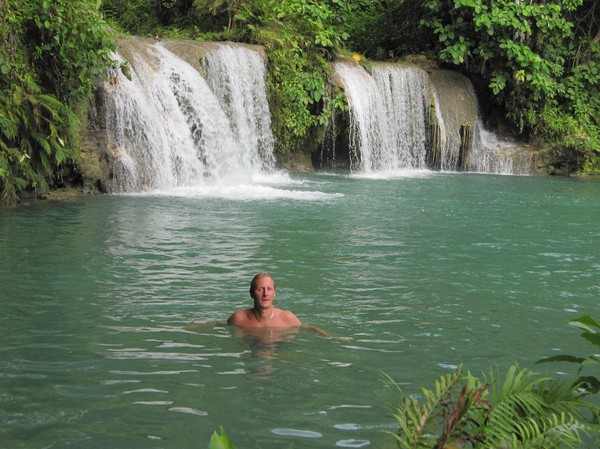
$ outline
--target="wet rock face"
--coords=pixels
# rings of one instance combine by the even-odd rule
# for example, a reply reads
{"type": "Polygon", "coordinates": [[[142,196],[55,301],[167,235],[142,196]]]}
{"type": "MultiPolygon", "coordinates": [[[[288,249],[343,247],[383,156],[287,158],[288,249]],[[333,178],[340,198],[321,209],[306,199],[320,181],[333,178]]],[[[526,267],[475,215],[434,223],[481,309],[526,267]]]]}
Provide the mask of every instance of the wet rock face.
{"type": "Polygon", "coordinates": [[[469,165],[471,149],[473,145],[473,134],[479,120],[478,100],[470,80],[458,73],[447,70],[430,70],[429,78],[435,90],[435,98],[437,115],[432,122],[432,126],[443,126],[444,130],[443,138],[438,142],[439,148],[432,148],[432,152],[439,154],[436,166],[432,168],[450,171],[466,171],[469,165]]]}
{"type": "Polygon", "coordinates": [[[80,146],[80,154],[76,165],[81,177],[82,188],[84,193],[106,192],[105,181],[107,177],[108,168],[106,162],[106,157],[107,152],[106,143],[106,123],[104,109],[104,103],[106,94],[101,83],[96,83],[94,97],[88,106],[87,125],[84,129],[81,135],[80,146]]]}

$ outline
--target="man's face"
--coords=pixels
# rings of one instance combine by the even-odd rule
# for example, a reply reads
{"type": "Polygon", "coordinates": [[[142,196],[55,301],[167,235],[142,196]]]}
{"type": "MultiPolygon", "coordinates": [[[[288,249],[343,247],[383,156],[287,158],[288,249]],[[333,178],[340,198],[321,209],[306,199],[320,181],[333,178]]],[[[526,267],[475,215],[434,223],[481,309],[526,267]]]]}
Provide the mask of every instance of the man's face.
{"type": "Polygon", "coordinates": [[[253,292],[253,296],[255,304],[261,308],[267,308],[271,306],[274,299],[276,295],[276,292],[273,280],[269,277],[263,276],[256,281],[256,284],[253,292]]]}

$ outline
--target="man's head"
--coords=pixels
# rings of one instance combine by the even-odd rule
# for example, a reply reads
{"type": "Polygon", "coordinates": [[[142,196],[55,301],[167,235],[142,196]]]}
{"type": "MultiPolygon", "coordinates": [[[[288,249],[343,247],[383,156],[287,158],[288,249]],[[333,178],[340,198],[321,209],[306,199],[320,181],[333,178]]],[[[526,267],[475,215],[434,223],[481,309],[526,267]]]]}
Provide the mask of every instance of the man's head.
{"type": "Polygon", "coordinates": [[[274,291],[276,289],[275,282],[274,278],[269,274],[265,272],[261,272],[261,273],[256,274],[252,280],[251,283],[249,291],[250,292],[250,296],[255,300],[257,299],[257,292],[256,294],[258,284],[261,279],[265,278],[269,279],[272,281],[273,289],[274,291]]]}

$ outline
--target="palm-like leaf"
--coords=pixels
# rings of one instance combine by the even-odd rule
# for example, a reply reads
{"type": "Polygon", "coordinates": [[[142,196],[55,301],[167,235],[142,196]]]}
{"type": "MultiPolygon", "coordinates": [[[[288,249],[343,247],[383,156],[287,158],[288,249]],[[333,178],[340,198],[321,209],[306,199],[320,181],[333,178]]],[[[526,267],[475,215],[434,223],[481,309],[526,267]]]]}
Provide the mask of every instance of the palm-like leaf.
{"type": "Polygon", "coordinates": [[[436,380],[434,390],[422,389],[421,399],[411,396],[402,395],[401,402],[394,414],[400,428],[395,436],[399,449],[431,448],[438,449],[455,447],[492,448],[527,448],[546,449],[558,447],[576,447],[580,442],[580,435],[587,429],[581,422],[580,408],[585,406],[569,384],[548,379],[528,370],[512,366],[502,379],[497,371],[491,371],[483,377],[482,381],[468,373],[464,375],[459,370],[445,375],[436,380]]]}
{"type": "Polygon", "coordinates": [[[472,406],[479,403],[485,387],[465,384],[465,379],[460,369],[440,377],[434,383],[434,390],[421,389],[422,401],[413,396],[402,395],[401,403],[394,414],[400,428],[399,432],[394,435],[400,448],[409,449],[436,447],[445,447],[455,440],[464,440],[467,433],[465,429],[472,426],[472,422],[466,419],[472,406]],[[460,389],[460,393],[455,397],[454,393],[460,389]]]}
{"type": "MultiPolygon", "coordinates": [[[[574,384],[587,394],[595,394],[600,393],[600,380],[597,376],[591,375],[582,376],[581,374],[584,369],[588,370],[596,368],[600,365],[600,359],[595,355],[585,357],[581,357],[561,354],[556,356],[548,357],[537,361],[536,363],[559,362],[569,362],[579,364],[578,373],[579,376],[576,380],[574,384]]],[[[569,324],[581,330],[582,330],[581,336],[595,346],[600,347],[600,324],[593,318],[589,315],[584,315],[576,319],[570,321],[569,324]]]]}

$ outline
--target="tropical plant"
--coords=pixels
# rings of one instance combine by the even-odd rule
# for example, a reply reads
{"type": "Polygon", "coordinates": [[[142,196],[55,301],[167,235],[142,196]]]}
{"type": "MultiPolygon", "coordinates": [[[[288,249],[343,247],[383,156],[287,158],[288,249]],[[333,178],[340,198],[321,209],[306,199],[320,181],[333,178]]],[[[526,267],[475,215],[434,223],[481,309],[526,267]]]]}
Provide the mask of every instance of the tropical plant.
{"type": "Polygon", "coordinates": [[[153,0],[104,0],[100,9],[113,28],[125,30],[136,35],[143,35],[156,33],[159,26],[159,11],[157,10],[158,4],[153,0]]]}
{"type": "Polygon", "coordinates": [[[241,11],[244,0],[194,0],[193,5],[197,16],[202,19],[209,15],[216,16],[223,13],[227,15],[227,29],[230,30],[234,27],[234,19],[237,13],[241,11]]]}
{"type": "Polygon", "coordinates": [[[369,57],[378,60],[393,60],[409,54],[415,54],[423,52],[428,49],[434,38],[429,30],[424,30],[418,27],[418,19],[423,16],[423,2],[406,0],[357,0],[352,3],[352,13],[343,28],[349,35],[348,43],[356,51],[363,53],[369,57]]]}
{"type": "Polygon", "coordinates": [[[435,388],[431,390],[423,388],[420,395],[406,394],[388,377],[387,384],[400,394],[400,399],[394,410],[394,416],[400,429],[394,434],[399,449],[433,448],[437,449],[465,447],[482,448],[534,448],[547,449],[557,447],[576,447],[581,441],[581,437],[587,428],[582,419],[581,409],[589,406],[580,401],[573,389],[561,382],[540,376],[529,370],[511,366],[502,380],[497,371],[491,371],[479,379],[468,373],[463,373],[461,368],[442,376],[434,382],[435,388]]]}
{"type": "Polygon", "coordinates": [[[275,118],[273,125],[275,133],[278,138],[278,151],[283,152],[293,151],[298,145],[299,139],[307,135],[315,126],[327,123],[336,108],[342,108],[344,104],[340,95],[332,95],[328,87],[330,68],[328,61],[332,60],[347,37],[347,33],[338,33],[337,27],[351,10],[346,0],[329,0],[325,1],[311,0],[256,0],[243,5],[245,9],[236,17],[247,30],[249,40],[265,46],[269,64],[269,86],[272,96],[273,114],[275,118]]]}
{"type": "Polygon", "coordinates": [[[72,155],[72,148],[65,142],[77,123],[77,118],[73,112],[53,95],[43,94],[39,86],[25,78],[22,85],[15,83],[0,93],[0,121],[2,128],[0,143],[0,187],[2,191],[2,202],[9,204],[16,201],[20,191],[30,188],[47,190],[47,180],[52,176],[55,167],[61,164],[72,155]]]}
{"type": "Polygon", "coordinates": [[[0,2],[0,186],[3,203],[16,203],[21,191],[28,189],[45,190],[48,184],[57,174],[61,166],[75,157],[78,123],[76,109],[90,97],[95,77],[101,75],[111,63],[110,52],[114,47],[105,24],[101,18],[96,0],[5,0],[0,2]]]}
{"type": "MultiPolygon", "coordinates": [[[[573,386],[580,389],[584,394],[596,394],[600,393],[600,380],[597,375],[593,375],[595,367],[595,372],[600,372],[600,360],[599,355],[596,354],[583,357],[570,355],[558,355],[541,359],[536,363],[563,362],[574,363],[579,365],[576,379],[573,386]],[[588,373],[591,369],[592,373],[588,373]]],[[[580,335],[593,345],[600,348],[600,324],[594,318],[589,315],[585,315],[569,322],[569,324],[583,331],[580,335]]]]}
{"type": "Polygon", "coordinates": [[[235,449],[235,447],[221,425],[220,431],[220,435],[216,430],[212,436],[209,445],[209,449],[235,449]]]}

